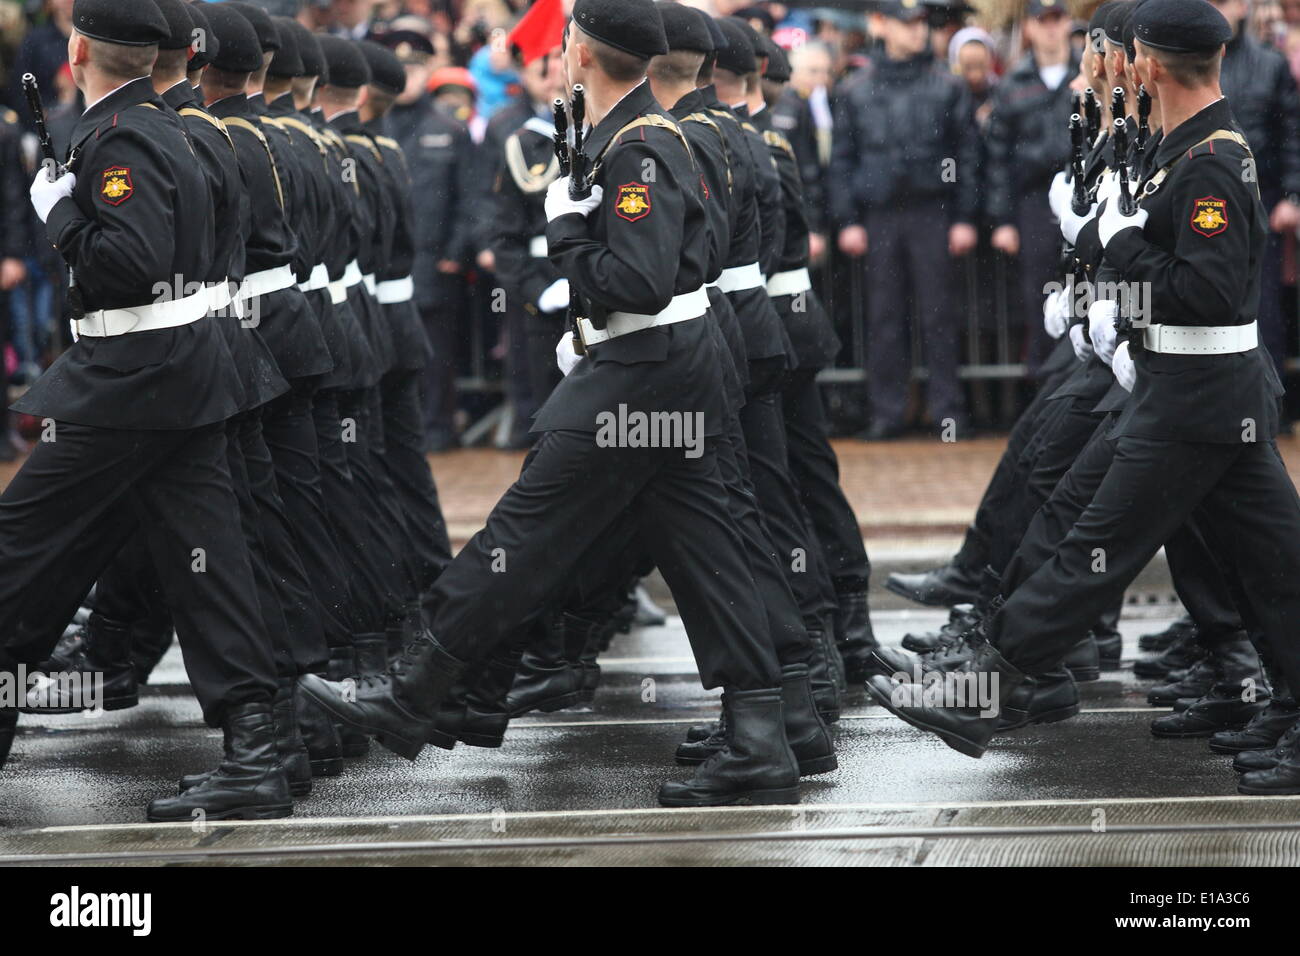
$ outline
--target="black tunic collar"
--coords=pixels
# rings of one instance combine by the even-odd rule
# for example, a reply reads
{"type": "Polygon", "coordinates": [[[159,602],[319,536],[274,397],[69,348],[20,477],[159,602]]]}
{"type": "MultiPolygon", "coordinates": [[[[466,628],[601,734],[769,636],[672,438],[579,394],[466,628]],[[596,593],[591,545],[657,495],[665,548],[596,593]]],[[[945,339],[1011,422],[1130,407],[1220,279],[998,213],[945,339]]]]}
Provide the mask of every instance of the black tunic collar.
{"type": "Polygon", "coordinates": [[[75,126],[71,142],[75,149],[106,122],[114,119],[116,115],[132,106],[148,103],[160,108],[165,104],[154,91],[151,77],[145,76],[131,81],[114,91],[87,110],[80,118],[75,126]]]}
{"type": "Polygon", "coordinates": [[[686,116],[706,108],[706,102],[702,90],[697,89],[681,98],[668,112],[676,119],[681,119],[686,116]]]}
{"type": "Polygon", "coordinates": [[[627,93],[589,134],[584,144],[583,152],[590,157],[599,156],[605,149],[615,134],[630,122],[647,113],[662,111],[652,94],[649,83],[645,81],[627,93]]]}
{"type": "Polygon", "coordinates": [[[246,94],[240,93],[226,97],[211,104],[208,109],[216,118],[225,118],[234,116],[249,115],[250,111],[246,94]]]}
{"type": "Polygon", "coordinates": [[[328,121],[328,125],[332,127],[342,134],[346,135],[365,132],[358,110],[353,109],[337,115],[328,121]]]}
{"type": "Polygon", "coordinates": [[[1170,164],[1181,154],[1189,150],[1212,133],[1220,129],[1236,129],[1236,123],[1226,99],[1221,99],[1206,107],[1170,132],[1163,138],[1156,152],[1153,168],[1159,168],[1170,164]]]}
{"type": "Polygon", "coordinates": [[[194,90],[186,81],[181,81],[164,92],[161,98],[166,105],[177,111],[188,106],[197,106],[194,90]]]}

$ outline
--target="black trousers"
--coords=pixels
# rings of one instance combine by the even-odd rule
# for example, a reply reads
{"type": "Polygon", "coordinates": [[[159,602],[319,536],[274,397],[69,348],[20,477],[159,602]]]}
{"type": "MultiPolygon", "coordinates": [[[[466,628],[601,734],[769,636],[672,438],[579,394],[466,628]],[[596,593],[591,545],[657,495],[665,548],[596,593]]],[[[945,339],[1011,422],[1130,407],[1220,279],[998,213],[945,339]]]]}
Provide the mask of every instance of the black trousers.
{"type": "Polygon", "coordinates": [[[175,619],[190,680],[209,725],[219,725],[227,707],[270,700],[275,690],[275,670],[257,602],[257,594],[227,462],[224,422],[187,431],[129,431],[56,423],[55,441],[41,441],[0,497],[0,628],[9,657],[32,664],[47,657],[57,636],[41,623],[50,617],[70,619],[82,597],[138,526],[175,619]]]}
{"type": "Polygon", "coordinates": [[[780,673],[742,541],[729,514],[713,442],[707,442],[700,458],[686,458],[682,449],[600,448],[590,433],[554,430],[543,435],[521,476],[496,505],[485,526],[453,560],[435,584],[437,612],[431,630],[451,653],[464,659],[482,659],[536,618],[559,592],[590,547],[627,513],[636,520],[636,533],[671,588],[693,647],[704,686],[745,690],[777,687],[780,673]]]}
{"type": "Polygon", "coordinates": [[[1295,637],[1300,620],[1300,499],[1273,442],[1230,444],[1191,443],[1122,436],[1114,444],[1114,460],[1104,468],[1105,449],[1092,441],[1062,484],[1061,498],[1086,494],[1086,485],[1104,469],[1095,494],[1051,555],[1034,570],[1027,565],[1016,573],[1020,582],[995,620],[991,637],[1011,663],[1034,675],[1054,667],[1104,610],[1116,601],[1149,560],[1194,514],[1209,537],[1224,549],[1223,561],[1237,569],[1245,595],[1271,656],[1292,686],[1300,676],[1300,644],[1295,637]]]}
{"type": "Polygon", "coordinates": [[[899,206],[885,205],[871,209],[868,219],[869,250],[863,261],[867,291],[867,392],[873,420],[889,426],[902,426],[912,366],[924,363],[929,372],[927,392],[929,414],[937,422],[945,418],[964,419],[966,406],[958,374],[962,321],[952,291],[956,286],[954,261],[948,251],[949,213],[938,201],[899,206]],[[908,314],[919,327],[924,355],[910,356],[908,314]]]}
{"type": "Polygon", "coordinates": [[[829,442],[829,427],[814,369],[799,369],[790,374],[782,391],[781,402],[787,442],[789,471],[814,533],[820,543],[827,570],[837,591],[865,590],[869,583],[871,569],[857,517],[841,488],[837,455],[829,442]]]}

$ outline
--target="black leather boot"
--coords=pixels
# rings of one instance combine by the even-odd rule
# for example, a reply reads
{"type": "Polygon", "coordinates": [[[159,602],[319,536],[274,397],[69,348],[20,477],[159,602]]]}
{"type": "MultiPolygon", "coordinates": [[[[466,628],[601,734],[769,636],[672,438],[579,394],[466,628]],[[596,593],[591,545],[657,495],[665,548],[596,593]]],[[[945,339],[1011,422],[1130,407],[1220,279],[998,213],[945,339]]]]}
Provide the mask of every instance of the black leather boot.
{"type": "Polygon", "coordinates": [[[417,757],[433,728],[439,704],[465,668],[465,663],[446,652],[431,634],[426,632],[405,648],[385,672],[377,676],[362,676],[353,684],[342,684],[323,681],[313,675],[302,677],[299,688],[319,703],[338,721],[372,736],[382,746],[410,760],[417,757]]]}
{"type": "MultiPolygon", "coordinates": [[[[327,674],[330,681],[341,682],[355,676],[361,676],[353,646],[331,648],[327,674]]],[[[343,758],[356,759],[366,756],[369,748],[369,740],[366,734],[341,722],[338,728],[343,758]]],[[[367,635],[356,635],[362,639],[367,635]]]]}
{"type": "Polygon", "coordinates": [[[1263,710],[1253,716],[1242,729],[1221,731],[1210,737],[1209,748],[1212,752],[1224,754],[1239,754],[1247,751],[1271,750],[1286,732],[1300,720],[1300,707],[1291,696],[1278,696],[1276,685],[1274,696],[1263,710]]]}
{"type": "Polygon", "coordinates": [[[500,747],[511,718],[507,703],[523,653],[517,649],[504,649],[496,652],[489,658],[467,695],[463,718],[458,734],[459,740],[469,746],[492,748],[500,747]]]}
{"type": "Polygon", "coordinates": [[[698,725],[689,729],[686,741],[678,745],[675,754],[675,759],[678,764],[688,766],[701,764],[709,757],[725,748],[726,744],[726,715],[725,708],[718,722],[711,725],[698,725]],[[691,735],[709,728],[708,734],[694,737],[691,735]]]}
{"type": "Polygon", "coordinates": [[[1188,637],[1194,637],[1195,625],[1189,615],[1184,615],[1163,631],[1155,633],[1141,635],[1138,644],[1140,650],[1148,652],[1161,652],[1165,650],[1175,642],[1188,637]]]}
{"type": "Polygon", "coordinates": [[[787,739],[783,713],[783,694],[780,688],[726,692],[723,697],[727,739],[725,748],[704,762],[689,781],[664,783],[659,792],[659,803],[666,807],[704,807],[708,806],[793,804],[799,801],[799,768],[787,739]]]}
{"type": "Polygon", "coordinates": [[[978,595],[980,584],[980,568],[968,568],[956,563],[951,563],[920,574],[891,573],[885,586],[892,592],[922,605],[936,607],[950,607],[962,603],[973,603],[978,595]]]}
{"type": "Polygon", "coordinates": [[[1157,718],[1152,724],[1152,735],[1159,737],[1209,737],[1220,730],[1240,730],[1269,703],[1271,694],[1257,651],[1243,631],[1236,639],[1218,643],[1212,647],[1210,658],[1213,682],[1209,690],[1183,711],[1157,718]]]}
{"type": "Polygon", "coordinates": [[[389,623],[385,630],[386,648],[386,658],[390,661],[397,656],[406,645],[424,630],[423,611],[420,601],[410,601],[403,606],[401,618],[389,623]]]}
{"type": "Polygon", "coordinates": [[[865,686],[878,703],[911,725],[937,735],[950,747],[968,756],[981,758],[997,728],[1003,709],[1026,675],[1005,660],[991,644],[983,643],[972,660],[960,670],[936,678],[933,684],[895,684],[884,677],[873,677],[865,686]],[[982,709],[978,700],[971,702],[969,698],[973,692],[977,697],[987,695],[988,708],[982,709]]]}
{"type": "Polygon", "coordinates": [[[963,634],[980,623],[981,615],[974,604],[960,604],[951,608],[948,621],[936,631],[905,634],[901,642],[903,649],[920,654],[929,653],[948,647],[963,634]]]}
{"type": "Polygon", "coordinates": [[[608,626],[608,621],[593,621],[565,611],[560,622],[565,636],[566,657],[574,663],[578,677],[580,703],[591,704],[600,681],[601,671],[598,663],[603,629],[608,626]]]}
{"type": "Polygon", "coordinates": [[[1009,731],[1033,724],[1057,723],[1075,716],[1080,712],[1080,699],[1077,684],[1068,671],[1062,666],[1054,671],[1029,678],[1021,684],[1004,706],[1002,717],[998,725],[998,732],[1009,731]]]}
{"type": "Polygon", "coordinates": [[[721,724],[721,720],[716,722],[694,725],[688,728],[686,739],[687,742],[697,742],[708,738],[718,732],[721,724]]]}
{"type": "Polygon", "coordinates": [[[508,701],[511,717],[517,717],[535,711],[548,713],[574,706],[580,702],[581,690],[580,677],[565,656],[565,635],[563,621],[558,619],[546,623],[524,651],[508,701]]]}
{"type": "Polygon", "coordinates": [[[1300,795],[1300,734],[1289,732],[1279,743],[1275,750],[1276,763],[1268,769],[1248,770],[1238,780],[1238,793],[1249,795],[1300,795]]]}
{"type": "Polygon", "coordinates": [[[843,675],[847,685],[860,685],[876,670],[871,654],[878,645],[871,623],[867,589],[862,585],[836,582],[837,607],[834,617],[834,640],[843,664],[843,675]]]}
{"type": "Polygon", "coordinates": [[[29,712],[64,714],[89,710],[96,704],[106,712],[127,709],[138,705],[138,686],[131,655],[132,629],[129,625],[92,612],[79,648],[69,659],[59,661],[60,670],[41,675],[27,694],[25,709],[29,712]],[[102,686],[96,686],[102,678],[102,686]]]}
{"type": "Polygon", "coordinates": [[[638,627],[654,627],[666,625],[667,613],[654,602],[644,584],[638,583],[633,594],[636,605],[634,624],[638,627]]]}
{"type": "Polygon", "coordinates": [[[1139,660],[1134,663],[1134,673],[1136,677],[1143,679],[1165,680],[1173,671],[1186,670],[1206,655],[1206,649],[1199,641],[1195,627],[1184,632],[1157,657],[1151,659],[1139,660]]]}
{"type": "Polygon", "coordinates": [[[163,606],[151,611],[145,618],[131,622],[131,658],[138,685],[147,684],[152,673],[170,648],[175,637],[174,624],[169,610],[163,606]]]}
{"type": "Polygon", "coordinates": [[[810,649],[807,664],[810,676],[812,691],[819,714],[826,723],[833,723],[839,720],[842,706],[841,696],[834,679],[828,654],[826,636],[822,626],[807,626],[810,649]]]}
{"type": "Polygon", "coordinates": [[[1213,660],[1208,657],[1194,664],[1178,681],[1153,687],[1148,694],[1148,702],[1153,706],[1174,706],[1179,699],[1199,699],[1209,693],[1217,678],[1217,671],[1213,660]]]}
{"type": "Polygon", "coordinates": [[[342,744],[338,726],[323,708],[295,688],[293,699],[299,731],[306,746],[313,777],[331,777],[341,775],[343,768],[342,744]]]}
{"type": "Polygon", "coordinates": [[[1296,719],[1271,748],[1241,752],[1234,757],[1233,768],[1239,773],[1244,773],[1249,771],[1270,769],[1276,765],[1292,742],[1300,737],[1300,719],[1296,719]]]}
{"type": "Polygon", "coordinates": [[[1112,670],[1119,668],[1122,658],[1123,640],[1118,627],[1120,608],[1116,607],[1102,615],[1092,630],[1098,649],[1101,669],[1112,670]]]}
{"type": "Polygon", "coordinates": [[[451,750],[457,745],[465,716],[466,702],[471,686],[477,681],[486,664],[481,661],[475,661],[468,665],[440,703],[433,726],[426,742],[442,749],[451,750]]]}
{"type": "Polygon", "coordinates": [[[222,724],[226,742],[226,753],[219,767],[203,781],[177,796],[153,800],[146,809],[149,822],[191,822],[200,817],[207,820],[246,819],[277,819],[292,815],[293,806],[289,783],[278,754],[272,706],[268,701],[232,707],[222,724]]]}
{"type": "Polygon", "coordinates": [[[1072,648],[1062,663],[1076,682],[1087,682],[1100,680],[1101,674],[1101,668],[1099,651],[1097,642],[1091,633],[1072,648]]]}

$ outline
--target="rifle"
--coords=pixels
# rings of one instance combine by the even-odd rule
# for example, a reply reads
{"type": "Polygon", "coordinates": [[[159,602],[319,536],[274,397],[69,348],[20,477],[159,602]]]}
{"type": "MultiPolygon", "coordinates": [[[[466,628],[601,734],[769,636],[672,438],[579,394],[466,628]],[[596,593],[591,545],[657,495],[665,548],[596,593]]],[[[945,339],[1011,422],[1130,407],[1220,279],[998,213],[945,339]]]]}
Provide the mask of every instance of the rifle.
{"type": "Polygon", "coordinates": [[[556,98],[553,103],[553,117],[555,129],[553,141],[561,176],[569,176],[571,171],[568,138],[568,119],[564,99],[556,98]]]}
{"type": "Polygon", "coordinates": [[[1088,138],[1090,142],[1095,142],[1101,130],[1101,109],[1100,104],[1093,89],[1089,87],[1084,90],[1084,111],[1083,115],[1086,121],[1088,138]]]}
{"type": "MultiPolygon", "coordinates": [[[[27,73],[22,76],[21,81],[28,106],[33,118],[41,152],[44,159],[49,181],[54,182],[67,168],[57,159],[47,126],[43,104],[37,81],[33,74],[27,73]]],[[[80,320],[85,314],[80,292],[77,286],[73,269],[68,266],[68,302],[73,320],[80,320]]]]}
{"type": "MultiPolygon", "coordinates": [[[[585,89],[580,84],[573,87],[571,105],[572,123],[566,113],[563,100],[557,98],[553,105],[553,111],[555,126],[554,145],[560,165],[561,174],[570,177],[570,199],[587,199],[591,193],[589,160],[582,153],[585,119],[585,89]],[[570,129],[572,129],[572,143],[568,142],[570,129]]],[[[578,321],[583,315],[584,310],[581,295],[570,282],[570,299],[566,317],[566,325],[572,336],[574,352],[579,355],[586,354],[578,326],[578,321]]]]}
{"type": "Polygon", "coordinates": [[[1071,170],[1073,181],[1072,209],[1076,215],[1086,215],[1090,206],[1088,192],[1084,179],[1085,158],[1084,151],[1085,130],[1083,117],[1077,112],[1070,117],[1071,157],[1071,170]]]}
{"type": "Polygon", "coordinates": [[[1143,84],[1138,90],[1137,97],[1138,118],[1139,122],[1135,150],[1135,161],[1139,161],[1143,158],[1150,133],[1149,120],[1152,107],[1151,96],[1143,84]]]}
{"type": "Polygon", "coordinates": [[[1129,150],[1129,138],[1128,131],[1124,118],[1115,120],[1112,134],[1115,151],[1115,169],[1119,184],[1118,207],[1121,214],[1125,216],[1132,216],[1137,209],[1129,184],[1129,162],[1127,158],[1129,150]]]}

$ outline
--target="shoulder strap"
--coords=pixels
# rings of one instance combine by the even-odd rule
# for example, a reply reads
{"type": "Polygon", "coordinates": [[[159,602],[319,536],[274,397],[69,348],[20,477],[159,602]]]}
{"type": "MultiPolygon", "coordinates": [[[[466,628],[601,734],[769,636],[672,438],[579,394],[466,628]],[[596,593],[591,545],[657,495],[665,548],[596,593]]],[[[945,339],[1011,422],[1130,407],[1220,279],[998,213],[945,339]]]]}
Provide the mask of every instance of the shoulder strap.
{"type": "Polygon", "coordinates": [[[277,197],[280,207],[284,209],[284,198],[280,179],[276,162],[268,141],[259,127],[246,119],[237,115],[220,120],[229,132],[232,127],[244,130],[252,134],[259,142],[265,151],[272,171],[277,192],[277,197]]]}
{"type": "MultiPolygon", "coordinates": [[[[1247,140],[1240,134],[1230,129],[1219,129],[1209,135],[1185,152],[1176,155],[1172,161],[1157,171],[1146,184],[1142,194],[1144,198],[1158,190],[1175,166],[1184,159],[1213,154],[1215,142],[1228,141],[1238,144],[1246,153],[1248,158],[1253,162],[1254,157],[1247,140]]],[[[1254,185],[1257,197],[1260,191],[1257,180],[1254,185]]]]}
{"type": "Polygon", "coordinates": [[[309,139],[323,156],[327,151],[322,138],[315,129],[308,124],[294,118],[285,116],[277,118],[277,124],[283,127],[287,127],[300,133],[309,139]]]}
{"type": "Polygon", "coordinates": [[[234,147],[228,131],[222,123],[209,113],[196,107],[190,106],[182,108],[178,111],[179,115],[201,119],[209,123],[221,133],[233,151],[234,147]]]}
{"type": "Polygon", "coordinates": [[[772,148],[778,148],[784,151],[793,159],[795,158],[793,147],[785,136],[775,131],[769,130],[762,133],[765,144],[772,148]]]}
{"type": "Polygon", "coordinates": [[[522,193],[527,195],[539,193],[547,189],[551,183],[559,176],[559,156],[552,155],[550,164],[539,174],[534,174],[527,164],[518,131],[507,137],[504,150],[506,165],[515,183],[522,193]]]}
{"type": "Polygon", "coordinates": [[[695,112],[683,117],[682,123],[692,122],[705,125],[712,129],[720,140],[727,169],[727,183],[729,192],[733,191],[734,181],[732,167],[732,162],[729,145],[725,136],[715,120],[705,112],[695,112]]]}
{"type": "Polygon", "coordinates": [[[393,151],[401,151],[400,144],[393,138],[385,136],[377,136],[373,138],[377,144],[393,151]]]}
{"type": "Polygon", "coordinates": [[[346,141],[358,145],[365,147],[373,155],[377,162],[383,164],[384,161],[381,153],[374,143],[369,137],[358,134],[350,134],[345,137],[346,141]]]}
{"type": "Polygon", "coordinates": [[[593,161],[592,170],[593,177],[602,165],[604,157],[609,150],[626,134],[640,128],[650,127],[663,129],[671,131],[682,144],[693,166],[694,162],[693,153],[683,133],[677,124],[658,114],[651,113],[641,116],[628,123],[613,135],[593,161]]]}

